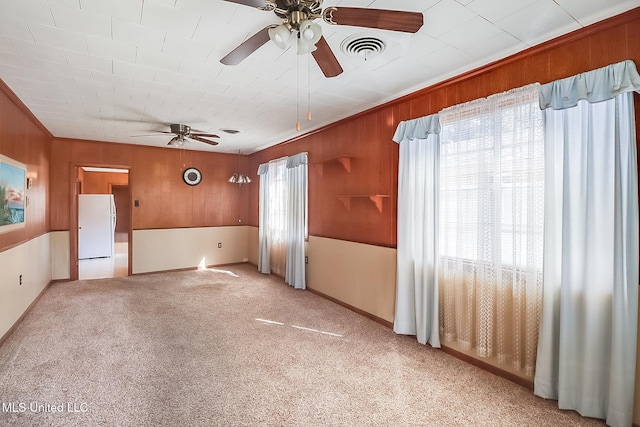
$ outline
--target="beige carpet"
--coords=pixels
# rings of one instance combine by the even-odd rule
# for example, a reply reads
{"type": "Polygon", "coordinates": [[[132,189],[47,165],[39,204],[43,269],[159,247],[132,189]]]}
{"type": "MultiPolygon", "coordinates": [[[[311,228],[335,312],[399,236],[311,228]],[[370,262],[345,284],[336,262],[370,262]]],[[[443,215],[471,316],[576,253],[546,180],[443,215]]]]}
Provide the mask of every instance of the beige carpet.
{"type": "Polygon", "coordinates": [[[236,265],[221,271],[191,271],[53,284],[0,349],[0,425],[33,426],[477,426],[520,426],[603,425],[599,421],[582,418],[574,412],[557,410],[555,402],[538,399],[530,391],[438,351],[418,344],[413,337],[396,336],[391,330],[313,294],[288,287],[279,279],[258,274],[252,265],[236,265]]]}

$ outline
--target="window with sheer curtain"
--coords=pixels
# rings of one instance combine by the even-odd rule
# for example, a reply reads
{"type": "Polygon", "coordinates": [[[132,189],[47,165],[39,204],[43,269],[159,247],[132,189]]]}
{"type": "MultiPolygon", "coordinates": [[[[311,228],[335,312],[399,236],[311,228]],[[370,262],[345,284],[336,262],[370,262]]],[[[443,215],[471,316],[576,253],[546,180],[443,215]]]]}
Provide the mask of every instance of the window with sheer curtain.
{"type": "Polygon", "coordinates": [[[265,274],[274,273],[284,277],[285,282],[298,289],[306,289],[305,249],[304,244],[307,231],[308,189],[308,171],[307,167],[308,159],[307,152],[302,152],[295,155],[271,161],[260,165],[257,172],[260,177],[259,210],[259,238],[258,267],[259,271],[265,274]]]}
{"type": "Polygon", "coordinates": [[[271,268],[276,275],[285,276],[286,256],[287,222],[287,177],[286,158],[272,162],[268,184],[268,192],[270,200],[268,207],[268,224],[271,241],[270,260],[271,268]]]}
{"type": "Polygon", "coordinates": [[[538,85],[532,85],[446,109],[439,114],[441,125],[438,251],[440,256],[438,269],[440,330],[443,342],[456,342],[459,349],[474,351],[481,357],[497,357],[498,363],[505,363],[529,376],[533,375],[541,309],[542,285],[544,190],[544,140],[542,114],[538,104],[538,85]]]}

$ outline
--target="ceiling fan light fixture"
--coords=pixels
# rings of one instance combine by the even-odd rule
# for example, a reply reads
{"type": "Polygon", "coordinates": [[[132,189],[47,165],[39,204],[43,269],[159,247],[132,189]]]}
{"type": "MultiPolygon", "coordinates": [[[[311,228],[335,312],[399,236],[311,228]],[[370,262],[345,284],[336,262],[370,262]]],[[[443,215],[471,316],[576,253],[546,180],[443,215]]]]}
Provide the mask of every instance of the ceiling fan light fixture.
{"type": "Polygon", "coordinates": [[[303,55],[315,51],[317,48],[314,44],[306,42],[301,38],[298,38],[297,43],[297,54],[299,55],[303,55]]]}
{"type": "Polygon", "coordinates": [[[315,45],[320,39],[322,35],[322,30],[319,24],[315,23],[311,20],[305,20],[300,24],[299,31],[299,39],[304,41],[305,43],[309,43],[315,45]]]}
{"type": "Polygon", "coordinates": [[[276,27],[269,28],[268,33],[271,40],[275,45],[284,50],[288,47],[288,43],[291,36],[291,31],[286,24],[282,24],[276,27]]]}

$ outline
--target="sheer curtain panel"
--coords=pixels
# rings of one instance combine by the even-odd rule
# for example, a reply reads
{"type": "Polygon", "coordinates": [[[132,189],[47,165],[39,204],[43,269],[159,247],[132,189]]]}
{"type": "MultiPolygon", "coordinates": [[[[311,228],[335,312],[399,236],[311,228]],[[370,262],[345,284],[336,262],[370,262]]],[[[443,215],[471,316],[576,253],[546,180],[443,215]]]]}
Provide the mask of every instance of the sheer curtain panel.
{"type": "Polygon", "coordinates": [[[638,186],[636,140],[632,91],[640,89],[640,77],[630,60],[541,86],[540,102],[545,114],[546,190],[543,314],[535,378],[535,393],[541,397],[557,399],[560,409],[574,409],[584,416],[603,418],[611,426],[631,426],[632,420],[636,356],[638,285],[638,186]]]}
{"type": "Polygon", "coordinates": [[[274,273],[285,278],[285,282],[298,289],[306,289],[305,260],[305,241],[307,230],[307,191],[308,186],[307,153],[306,152],[275,160],[260,165],[258,171],[260,176],[259,211],[259,259],[258,268],[260,272],[267,274],[274,273]]]}
{"type": "Polygon", "coordinates": [[[284,278],[286,265],[287,237],[287,202],[288,198],[287,189],[287,179],[286,158],[281,158],[259,166],[260,182],[259,230],[259,271],[266,274],[274,273],[284,278]]]}
{"type": "Polygon", "coordinates": [[[394,324],[394,332],[398,334],[415,335],[420,343],[440,348],[438,316],[438,256],[437,252],[438,214],[439,133],[440,127],[437,114],[430,116],[399,123],[393,140],[399,143],[398,201],[396,306],[394,324]]]}
{"type": "Polygon", "coordinates": [[[258,172],[260,181],[259,188],[259,247],[258,270],[264,274],[271,274],[270,261],[270,234],[268,222],[269,217],[268,213],[269,209],[269,163],[259,165],[258,172]]]}
{"type": "Polygon", "coordinates": [[[308,165],[307,152],[288,157],[286,162],[287,174],[287,192],[288,196],[287,213],[287,252],[285,282],[297,289],[306,289],[305,238],[307,233],[308,189],[308,165]]]}
{"type": "Polygon", "coordinates": [[[541,309],[544,196],[544,145],[542,115],[538,105],[539,86],[535,84],[446,109],[439,113],[441,125],[439,215],[439,314],[442,340],[464,351],[472,351],[480,357],[496,357],[498,362],[533,377],[541,309]]]}

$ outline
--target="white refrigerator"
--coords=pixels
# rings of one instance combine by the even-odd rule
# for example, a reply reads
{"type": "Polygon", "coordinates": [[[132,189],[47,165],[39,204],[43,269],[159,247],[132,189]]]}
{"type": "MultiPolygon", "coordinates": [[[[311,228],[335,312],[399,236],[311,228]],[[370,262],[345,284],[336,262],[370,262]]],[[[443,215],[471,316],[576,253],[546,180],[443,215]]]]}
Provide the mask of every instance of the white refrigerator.
{"type": "Polygon", "coordinates": [[[116,209],[113,195],[93,194],[82,194],[78,196],[78,258],[83,259],[107,257],[112,257],[114,253],[114,244],[116,220],[116,209]]]}

